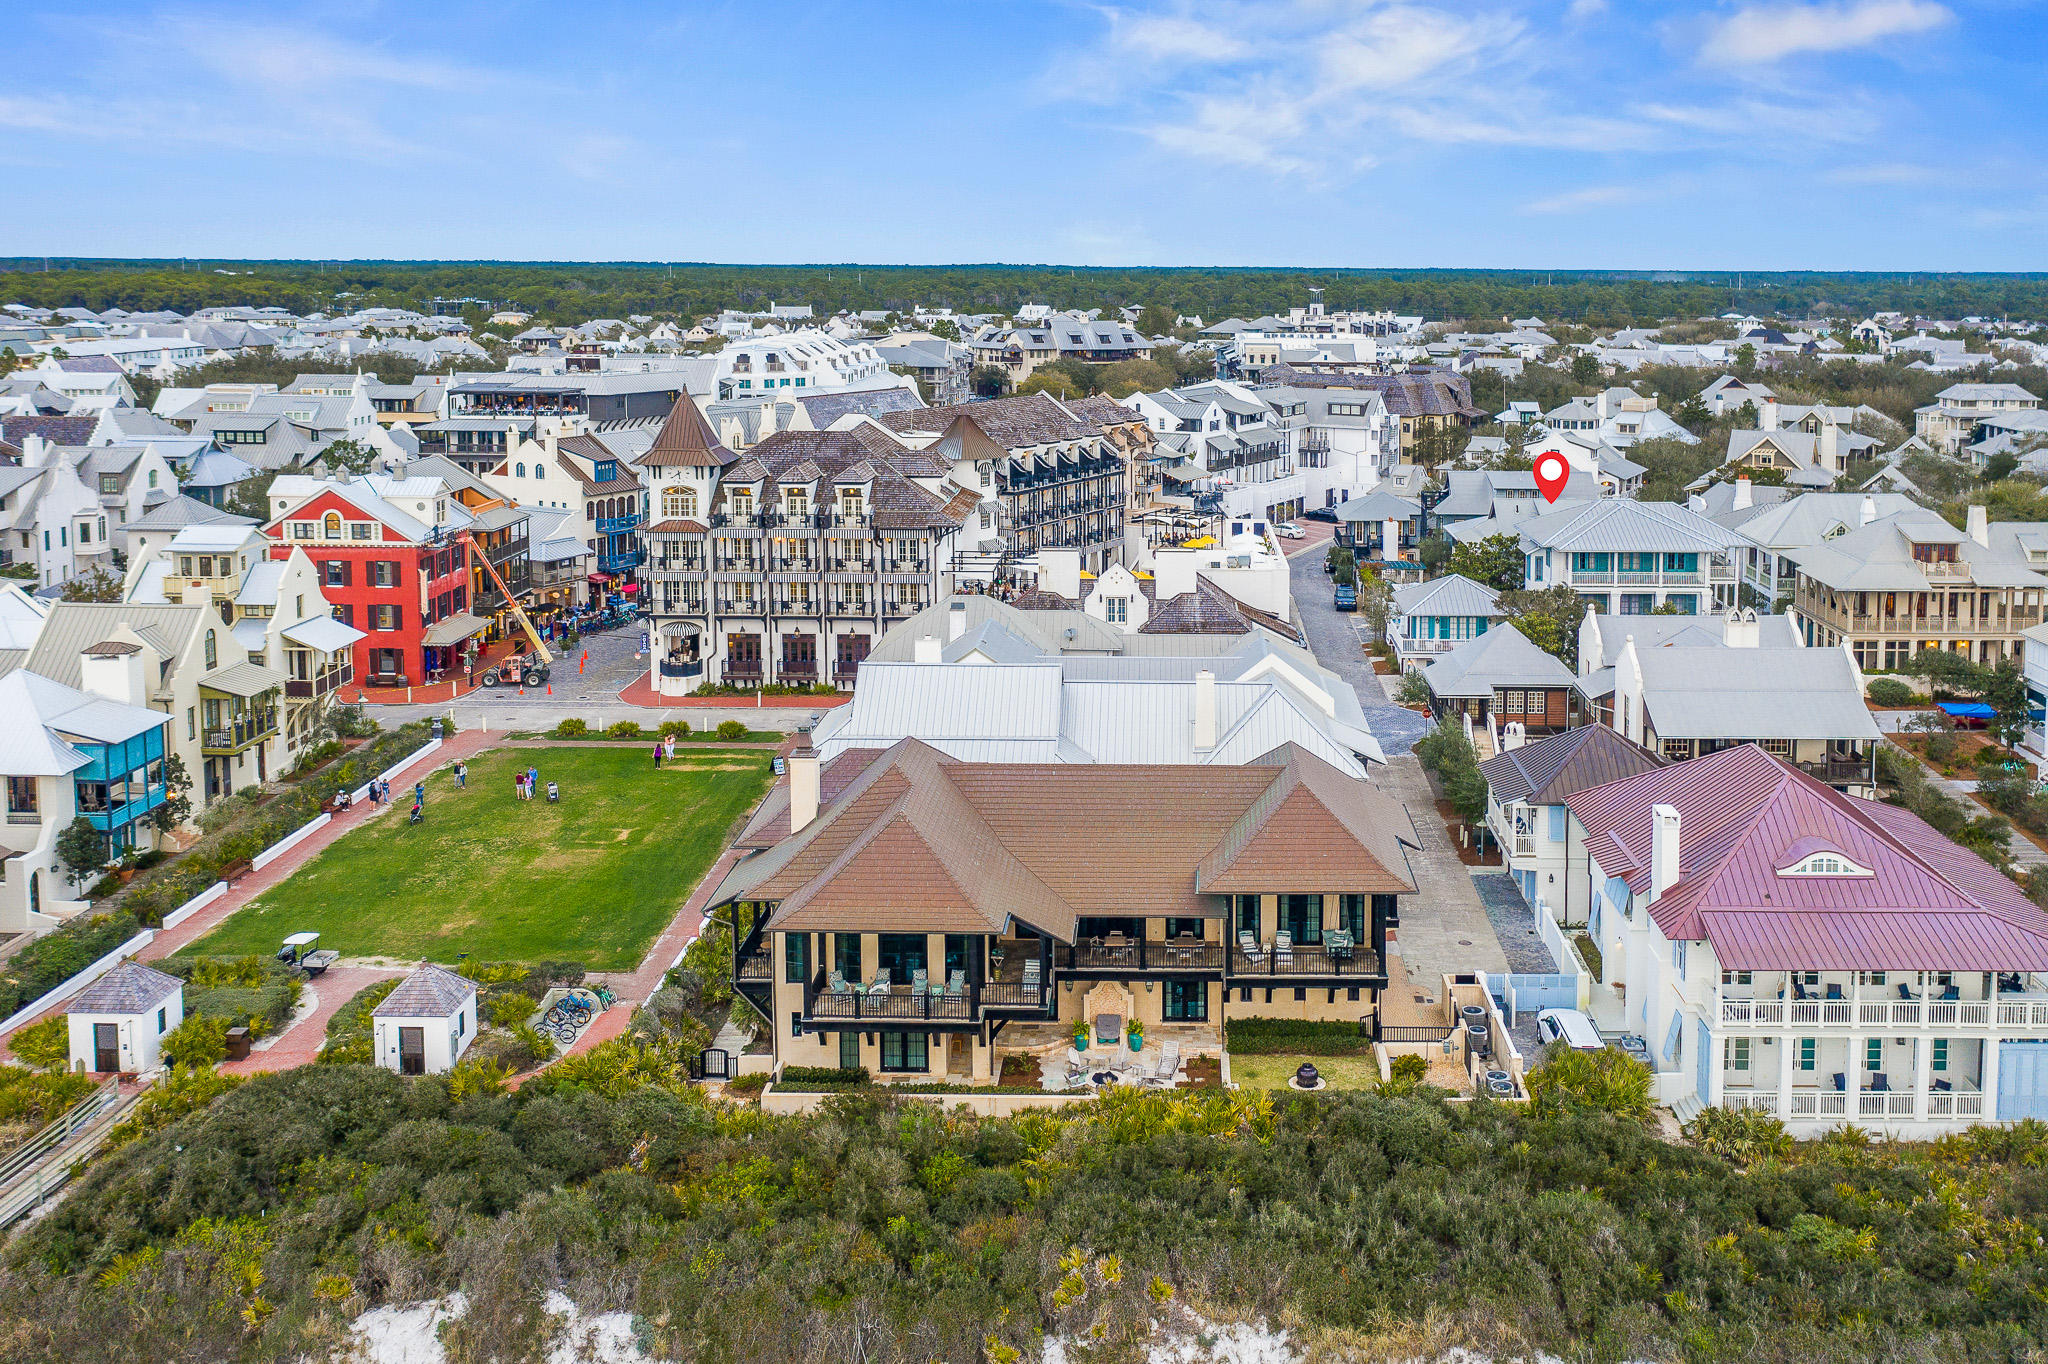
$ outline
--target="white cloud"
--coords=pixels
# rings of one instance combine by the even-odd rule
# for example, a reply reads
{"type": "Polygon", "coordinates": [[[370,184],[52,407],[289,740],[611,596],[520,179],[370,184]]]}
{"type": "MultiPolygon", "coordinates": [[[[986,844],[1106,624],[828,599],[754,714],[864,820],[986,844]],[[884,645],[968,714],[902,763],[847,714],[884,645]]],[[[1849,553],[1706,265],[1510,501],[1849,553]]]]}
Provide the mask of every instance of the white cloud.
{"type": "Polygon", "coordinates": [[[1132,15],[1119,11],[1109,11],[1112,45],[1129,54],[1156,61],[1181,61],[1195,63],[1214,63],[1232,61],[1250,50],[1246,41],[1223,27],[1207,24],[1185,15],[1132,15]]]}
{"type": "Polygon", "coordinates": [[[1768,64],[1802,52],[1839,52],[1867,46],[1887,38],[1932,30],[1954,19],[1952,11],[1933,0],[1848,0],[1834,4],[1748,6],[1722,21],[1711,30],[1701,50],[1702,60],[1719,65],[1768,64]]]}
{"type": "Polygon", "coordinates": [[[1568,10],[1568,17],[1576,21],[1582,21],[1605,13],[1608,7],[1607,0],[1571,0],[1568,10]]]}
{"type": "Polygon", "coordinates": [[[1641,197],[1642,192],[1638,187],[1626,185],[1603,185],[1587,187],[1550,196],[1524,204],[1523,211],[1534,214],[1561,214],[1578,213],[1596,208],[1624,203],[1641,197]]]}

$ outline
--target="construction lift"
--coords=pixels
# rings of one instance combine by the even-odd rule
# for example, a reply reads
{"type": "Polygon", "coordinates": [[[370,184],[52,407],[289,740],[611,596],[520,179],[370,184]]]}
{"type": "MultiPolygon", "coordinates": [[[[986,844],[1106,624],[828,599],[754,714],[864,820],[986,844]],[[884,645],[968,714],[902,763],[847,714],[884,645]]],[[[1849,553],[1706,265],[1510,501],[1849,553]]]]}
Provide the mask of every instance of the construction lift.
{"type": "Polygon", "coordinates": [[[505,685],[543,686],[548,682],[554,658],[517,599],[486,555],[479,550],[470,534],[464,530],[455,537],[463,544],[468,560],[481,566],[504,598],[531,645],[531,653],[511,655],[488,666],[478,679],[482,686],[489,688],[505,685]]]}

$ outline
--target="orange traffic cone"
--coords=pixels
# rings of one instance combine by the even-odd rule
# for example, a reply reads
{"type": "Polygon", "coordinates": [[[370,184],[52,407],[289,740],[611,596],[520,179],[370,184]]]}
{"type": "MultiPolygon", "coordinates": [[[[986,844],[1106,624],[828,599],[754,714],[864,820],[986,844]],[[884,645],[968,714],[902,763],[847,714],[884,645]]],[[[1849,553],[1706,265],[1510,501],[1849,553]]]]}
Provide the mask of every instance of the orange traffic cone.
{"type": "Polygon", "coordinates": [[[551,682],[547,687],[546,691],[546,695],[550,697],[552,696],[551,682]]]}

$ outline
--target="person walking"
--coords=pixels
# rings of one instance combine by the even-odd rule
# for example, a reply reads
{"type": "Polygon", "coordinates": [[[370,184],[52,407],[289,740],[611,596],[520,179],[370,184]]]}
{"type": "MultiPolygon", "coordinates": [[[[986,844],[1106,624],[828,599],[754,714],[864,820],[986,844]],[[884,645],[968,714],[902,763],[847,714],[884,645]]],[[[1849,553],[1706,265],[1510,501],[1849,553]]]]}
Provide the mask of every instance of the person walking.
{"type": "Polygon", "coordinates": [[[654,766],[657,771],[663,767],[664,749],[662,741],[658,740],[654,743],[652,753],[654,766]]]}
{"type": "Polygon", "coordinates": [[[413,790],[416,804],[423,805],[425,791],[423,779],[415,782],[413,790]]]}

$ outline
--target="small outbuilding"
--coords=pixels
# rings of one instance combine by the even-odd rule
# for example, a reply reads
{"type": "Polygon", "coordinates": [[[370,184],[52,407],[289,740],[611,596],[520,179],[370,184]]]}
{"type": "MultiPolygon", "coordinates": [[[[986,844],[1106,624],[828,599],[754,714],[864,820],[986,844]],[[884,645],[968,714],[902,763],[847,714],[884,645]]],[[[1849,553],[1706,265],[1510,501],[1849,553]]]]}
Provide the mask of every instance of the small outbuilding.
{"type": "Polygon", "coordinates": [[[161,1039],[184,1020],[183,983],[174,977],[130,960],[116,966],[82,992],[67,1010],[70,1069],[99,1073],[139,1073],[158,1070],[162,1065],[161,1039]]]}
{"type": "Polygon", "coordinates": [[[373,1010],[375,1063],[403,1075],[441,1074],[452,1068],[475,1036],[477,1028],[477,994],[474,982],[441,966],[424,962],[403,980],[393,992],[373,1010]]]}

